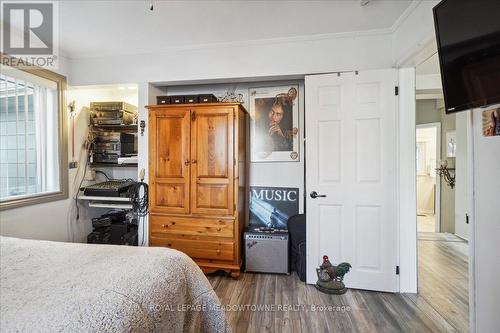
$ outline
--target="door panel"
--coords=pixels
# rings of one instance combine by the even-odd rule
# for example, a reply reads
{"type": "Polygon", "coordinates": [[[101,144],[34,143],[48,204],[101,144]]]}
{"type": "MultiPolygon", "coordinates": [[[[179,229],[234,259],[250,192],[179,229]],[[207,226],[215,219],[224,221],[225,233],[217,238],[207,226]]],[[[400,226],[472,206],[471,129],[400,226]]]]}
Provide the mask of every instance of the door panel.
{"type": "Polygon", "coordinates": [[[229,137],[231,133],[227,132],[230,120],[227,113],[209,113],[207,114],[198,112],[195,117],[196,131],[197,138],[195,142],[196,146],[197,165],[196,168],[198,177],[209,178],[227,178],[229,169],[228,160],[229,151],[228,147],[229,137]]]}
{"type": "Polygon", "coordinates": [[[176,213],[189,213],[189,209],[190,189],[189,185],[190,179],[190,168],[189,166],[190,154],[189,146],[190,142],[190,114],[188,110],[180,109],[170,109],[166,110],[158,110],[150,112],[151,122],[150,149],[151,199],[151,212],[176,213]]]}
{"type": "Polygon", "coordinates": [[[191,199],[192,213],[199,214],[229,215],[233,213],[233,174],[233,162],[233,115],[235,111],[232,107],[223,108],[219,107],[212,109],[192,109],[192,116],[191,137],[192,141],[191,152],[191,163],[192,195],[191,199]]]}
{"type": "Polygon", "coordinates": [[[397,76],[395,70],[379,70],[348,74],[336,75],[316,75],[306,77],[306,125],[307,141],[306,162],[307,166],[306,181],[308,192],[315,191],[327,197],[307,198],[307,283],[315,283],[317,279],[315,268],[321,264],[322,255],[328,255],[334,265],[344,261],[351,262],[352,270],[346,276],[344,281],[348,287],[384,291],[396,291],[398,287],[396,272],[397,259],[396,170],[396,98],[393,94],[397,76]]]}
{"type": "Polygon", "coordinates": [[[228,184],[198,183],[197,188],[197,207],[207,209],[213,208],[220,209],[227,209],[228,207],[227,200],[228,196],[229,188],[228,184]]]}

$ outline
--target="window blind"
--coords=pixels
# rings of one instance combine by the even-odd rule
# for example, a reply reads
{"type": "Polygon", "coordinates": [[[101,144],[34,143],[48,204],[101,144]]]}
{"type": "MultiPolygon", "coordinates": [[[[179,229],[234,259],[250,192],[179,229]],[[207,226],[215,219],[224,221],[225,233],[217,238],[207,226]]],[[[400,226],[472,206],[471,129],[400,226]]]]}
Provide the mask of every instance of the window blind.
{"type": "Polygon", "coordinates": [[[58,128],[57,103],[57,89],[52,82],[41,79],[27,73],[12,72],[8,72],[15,75],[0,74],[0,201],[7,200],[17,197],[29,196],[57,191],[59,190],[58,128]]]}

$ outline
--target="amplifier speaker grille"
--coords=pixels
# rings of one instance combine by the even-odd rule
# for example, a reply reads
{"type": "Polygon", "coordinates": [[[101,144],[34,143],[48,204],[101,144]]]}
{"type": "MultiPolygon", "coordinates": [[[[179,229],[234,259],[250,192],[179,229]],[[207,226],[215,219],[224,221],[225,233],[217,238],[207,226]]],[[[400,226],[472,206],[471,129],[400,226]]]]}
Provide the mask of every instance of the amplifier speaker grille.
{"type": "Polygon", "coordinates": [[[246,261],[245,271],[252,272],[281,273],[284,274],[289,274],[289,240],[288,233],[267,233],[245,232],[244,236],[245,244],[245,263],[246,261]]]}

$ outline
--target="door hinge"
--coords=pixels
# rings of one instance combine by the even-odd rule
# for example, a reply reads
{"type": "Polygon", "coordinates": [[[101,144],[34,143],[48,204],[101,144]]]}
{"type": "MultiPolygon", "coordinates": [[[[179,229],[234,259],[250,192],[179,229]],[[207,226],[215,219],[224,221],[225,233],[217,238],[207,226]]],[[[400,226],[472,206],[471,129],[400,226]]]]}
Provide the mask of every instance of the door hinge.
{"type": "Polygon", "coordinates": [[[395,95],[398,96],[399,94],[399,87],[397,86],[395,86],[395,95]]]}
{"type": "Polygon", "coordinates": [[[466,224],[469,224],[469,217],[467,213],[466,216],[466,224]]]}
{"type": "Polygon", "coordinates": [[[191,114],[191,120],[194,121],[195,121],[196,117],[196,115],[195,111],[192,111],[191,114]]]}
{"type": "Polygon", "coordinates": [[[400,271],[399,266],[396,266],[396,275],[399,275],[400,273],[400,271]]]}

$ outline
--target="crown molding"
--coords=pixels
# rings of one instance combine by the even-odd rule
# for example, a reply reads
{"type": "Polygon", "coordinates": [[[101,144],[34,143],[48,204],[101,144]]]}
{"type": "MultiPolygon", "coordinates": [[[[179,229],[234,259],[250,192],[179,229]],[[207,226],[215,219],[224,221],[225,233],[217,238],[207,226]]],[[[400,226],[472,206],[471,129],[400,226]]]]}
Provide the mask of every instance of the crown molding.
{"type": "Polygon", "coordinates": [[[154,51],[118,53],[102,53],[98,56],[82,55],[78,57],[70,57],[65,51],[64,53],[68,59],[72,60],[89,59],[96,59],[114,56],[127,56],[144,55],[161,54],[173,52],[220,49],[231,48],[240,48],[252,46],[286,44],[290,44],[300,42],[313,42],[325,40],[332,40],[346,38],[352,38],[368,36],[373,36],[392,35],[392,28],[383,28],[373,30],[331,33],[274,38],[266,39],[251,40],[201,44],[169,47],[154,51]]]}
{"type": "Polygon", "coordinates": [[[420,4],[423,0],[413,0],[411,3],[394,23],[390,28],[391,32],[394,33],[401,25],[413,12],[420,4]]]}

